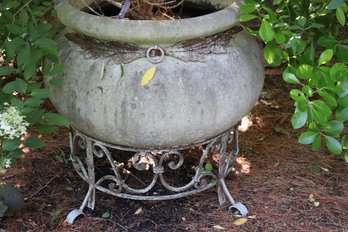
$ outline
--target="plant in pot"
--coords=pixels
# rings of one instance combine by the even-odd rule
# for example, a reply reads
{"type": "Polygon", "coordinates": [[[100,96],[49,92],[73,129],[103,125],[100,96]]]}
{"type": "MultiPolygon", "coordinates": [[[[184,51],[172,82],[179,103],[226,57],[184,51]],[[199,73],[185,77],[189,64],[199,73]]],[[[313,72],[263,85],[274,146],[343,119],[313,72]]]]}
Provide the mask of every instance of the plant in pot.
{"type": "Polygon", "coordinates": [[[242,31],[238,25],[239,7],[235,1],[144,1],[99,1],[63,0],[56,7],[58,18],[66,27],[57,40],[60,53],[60,61],[64,66],[64,72],[57,76],[46,78],[47,84],[52,93],[51,101],[59,112],[70,120],[72,128],[70,139],[71,143],[71,157],[75,168],[79,174],[89,185],[89,190],[79,210],[72,211],[68,216],[68,222],[73,222],[86,206],[94,209],[96,189],[119,197],[142,200],[161,200],[177,198],[197,193],[217,185],[220,204],[225,203],[226,197],[245,216],[247,211],[243,204],[235,202],[228,190],[224,179],[232,169],[232,165],[238,153],[238,136],[236,126],[243,116],[248,113],[260,95],[263,84],[263,62],[259,47],[253,38],[242,31]],[[184,185],[179,187],[166,182],[165,173],[186,168],[182,151],[192,147],[198,147],[202,151],[197,164],[192,170],[194,176],[184,185]],[[150,181],[145,183],[143,187],[134,187],[124,175],[126,167],[132,167],[134,172],[150,171],[150,181]],[[100,177],[95,173],[95,164],[101,160],[106,160],[112,171],[100,177]],[[113,156],[110,150],[119,150],[133,153],[129,158],[121,162],[122,152],[113,156]],[[112,2],[108,6],[121,9],[114,14],[107,13],[105,4],[112,2]],[[51,81],[63,80],[64,84],[60,86],[49,85],[51,81]],[[232,151],[227,152],[227,146],[230,142],[234,144],[232,151]],[[215,170],[211,163],[215,159],[219,161],[215,170]],[[163,187],[163,191],[154,190],[158,183],[163,187]],[[204,9],[203,14],[192,14],[194,8],[196,13],[204,9]]]}

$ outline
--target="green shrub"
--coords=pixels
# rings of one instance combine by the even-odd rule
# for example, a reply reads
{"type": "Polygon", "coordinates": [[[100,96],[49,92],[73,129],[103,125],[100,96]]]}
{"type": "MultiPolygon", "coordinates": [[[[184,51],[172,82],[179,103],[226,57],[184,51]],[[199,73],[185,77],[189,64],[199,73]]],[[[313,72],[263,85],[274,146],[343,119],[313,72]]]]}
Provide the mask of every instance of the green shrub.
{"type": "Polygon", "coordinates": [[[305,127],[306,131],[300,135],[299,142],[303,144],[311,144],[313,149],[318,149],[325,143],[330,152],[339,155],[343,154],[348,163],[348,135],[344,129],[348,118],[348,70],[347,66],[348,58],[348,39],[343,36],[347,36],[347,24],[348,2],[344,0],[275,0],[271,1],[259,0],[246,0],[245,5],[241,7],[242,14],[241,21],[246,22],[252,20],[259,25],[255,31],[255,28],[245,27],[248,32],[262,39],[265,43],[264,54],[267,64],[273,67],[283,66],[283,80],[296,86],[290,92],[290,96],[294,100],[296,108],[291,121],[295,129],[305,127]]]}
{"type": "MultiPolygon", "coordinates": [[[[50,92],[44,88],[43,83],[42,73],[48,76],[53,76],[63,70],[62,65],[59,65],[58,52],[56,47],[56,43],[53,39],[59,30],[59,28],[48,22],[54,13],[53,6],[54,2],[50,1],[32,0],[5,0],[0,2],[0,85],[1,89],[0,94],[0,172],[2,172],[8,167],[15,162],[16,158],[23,154],[21,147],[40,148],[45,145],[36,135],[52,131],[56,125],[67,125],[67,120],[56,114],[44,112],[43,105],[46,98],[50,96],[50,92]],[[34,133],[27,134],[27,129],[34,133]]],[[[54,84],[61,84],[60,80],[54,80],[54,84]]]]}

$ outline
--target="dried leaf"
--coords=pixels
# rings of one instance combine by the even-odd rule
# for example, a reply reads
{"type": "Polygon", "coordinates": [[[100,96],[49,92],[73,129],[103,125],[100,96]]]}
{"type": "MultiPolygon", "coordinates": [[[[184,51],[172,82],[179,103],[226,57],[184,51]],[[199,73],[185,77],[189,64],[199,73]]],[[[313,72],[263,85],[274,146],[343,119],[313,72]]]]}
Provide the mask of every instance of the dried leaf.
{"type": "Polygon", "coordinates": [[[214,231],[224,231],[227,230],[223,227],[219,225],[214,225],[213,228],[214,231]]]}
{"type": "Polygon", "coordinates": [[[322,167],[320,167],[323,171],[328,172],[329,172],[329,169],[322,167]]]}
{"type": "Polygon", "coordinates": [[[140,209],[137,209],[135,213],[134,214],[134,215],[138,215],[138,214],[142,213],[143,209],[142,211],[142,208],[138,208],[140,209]]]}
{"type": "Polygon", "coordinates": [[[249,219],[256,219],[256,215],[253,215],[251,216],[246,217],[249,219]]]}
{"type": "Polygon", "coordinates": [[[234,225],[240,226],[241,225],[245,224],[246,223],[248,219],[246,218],[241,218],[237,219],[234,223],[234,225]]]}
{"type": "Polygon", "coordinates": [[[100,76],[102,81],[103,79],[104,81],[105,69],[105,65],[106,64],[102,63],[100,76]]]}
{"type": "Polygon", "coordinates": [[[311,203],[315,202],[314,195],[312,192],[310,195],[309,193],[308,201],[311,203]]]}
{"type": "Polygon", "coordinates": [[[141,82],[141,86],[144,86],[148,84],[154,77],[156,72],[156,66],[154,66],[152,67],[146,71],[146,72],[143,77],[141,82]]]}

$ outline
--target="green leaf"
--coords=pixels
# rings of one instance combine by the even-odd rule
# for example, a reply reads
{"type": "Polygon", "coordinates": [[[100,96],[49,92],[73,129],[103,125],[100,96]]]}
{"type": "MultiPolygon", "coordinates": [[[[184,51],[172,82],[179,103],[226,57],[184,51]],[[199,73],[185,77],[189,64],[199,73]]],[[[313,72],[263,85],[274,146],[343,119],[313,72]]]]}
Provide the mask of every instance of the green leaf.
{"type": "Polygon", "coordinates": [[[31,51],[29,46],[25,46],[21,48],[18,53],[17,58],[17,64],[19,65],[23,65],[27,63],[30,59],[31,51]]]}
{"type": "Polygon", "coordinates": [[[302,144],[309,144],[313,143],[313,142],[318,135],[319,137],[319,133],[317,132],[311,131],[307,131],[303,133],[300,136],[298,141],[302,144]]]}
{"type": "Polygon", "coordinates": [[[124,66],[122,63],[120,66],[121,75],[120,73],[120,78],[122,79],[123,78],[125,73],[124,66]]]}
{"type": "Polygon", "coordinates": [[[307,21],[307,18],[303,16],[299,16],[296,18],[298,25],[301,25],[299,26],[304,27],[307,21]]]}
{"type": "Polygon", "coordinates": [[[15,81],[11,81],[13,82],[9,82],[2,88],[2,92],[6,93],[7,94],[11,94],[16,90],[16,86],[15,81]]]}
{"type": "Polygon", "coordinates": [[[325,102],[329,105],[333,107],[337,106],[337,103],[336,98],[327,92],[323,90],[319,90],[318,93],[320,96],[324,98],[325,102]]]}
{"type": "Polygon", "coordinates": [[[20,99],[14,97],[14,98],[11,99],[11,106],[15,107],[20,110],[22,111],[23,103],[20,99]]]}
{"type": "Polygon", "coordinates": [[[346,107],[348,107],[348,94],[343,97],[340,97],[338,100],[338,102],[341,106],[346,107]]]}
{"type": "Polygon", "coordinates": [[[240,16],[239,21],[242,22],[246,22],[251,20],[257,18],[257,16],[253,14],[242,14],[244,15],[240,16]]]}
{"type": "Polygon", "coordinates": [[[17,149],[21,144],[23,142],[18,138],[14,138],[16,139],[4,139],[2,142],[2,147],[4,151],[13,151],[17,149]]]}
{"type": "Polygon", "coordinates": [[[267,20],[263,20],[260,27],[259,32],[260,36],[263,41],[268,42],[274,39],[275,33],[271,25],[267,20]]]}
{"type": "Polygon", "coordinates": [[[204,169],[206,172],[212,172],[213,171],[213,167],[211,163],[206,163],[204,169]]]}
{"type": "Polygon", "coordinates": [[[16,35],[20,35],[24,33],[24,32],[23,28],[20,27],[14,24],[7,24],[6,27],[9,32],[16,35]]]}
{"type": "Polygon", "coordinates": [[[342,146],[340,142],[336,139],[330,136],[325,135],[326,145],[330,151],[331,152],[335,154],[341,154],[342,152],[342,146]]]}
{"type": "Polygon", "coordinates": [[[346,80],[348,76],[348,70],[346,65],[342,63],[337,63],[331,67],[330,70],[330,76],[333,81],[338,82],[342,82],[346,80]]]}
{"type": "Polygon", "coordinates": [[[48,48],[55,47],[57,43],[54,40],[46,38],[41,38],[37,40],[34,44],[42,48],[48,48]]]}
{"type": "Polygon", "coordinates": [[[40,106],[43,102],[43,100],[38,98],[29,98],[24,102],[24,106],[31,107],[36,107],[40,106]]]}
{"type": "Polygon", "coordinates": [[[348,60],[348,46],[344,45],[338,45],[336,51],[336,55],[339,61],[342,62],[347,62],[348,60]]]}
{"type": "Polygon", "coordinates": [[[327,7],[329,9],[335,9],[339,7],[343,4],[345,0],[331,0],[327,7]]]}
{"type": "Polygon", "coordinates": [[[303,101],[307,99],[306,98],[302,91],[297,89],[293,89],[290,91],[290,95],[292,99],[299,102],[299,101],[303,101]]]}
{"type": "Polygon", "coordinates": [[[12,58],[13,58],[14,54],[19,50],[26,45],[26,42],[21,38],[16,37],[11,41],[6,41],[5,45],[5,49],[8,55],[12,58]]]}
{"type": "Polygon", "coordinates": [[[248,14],[252,13],[257,9],[257,5],[255,4],[245,4],[241,6],[240,7],[240,12],[244,14],[248,14]]]}
{"type": "Polygon", "coordinates": [[[330,121],[328,125],[324,127],[324,131],[332,135],[336,135],[340,134],[343,130],[344,128],[344,124],[342,122],[335,120],[331,120],[333,121],[330,121]]]}
{"type": "Polygon", "coordinates": [[[285,35],[281,33],[279,33],[275,34],[275,38],[274,36],[275,41],[279,44],[281,44],[285,43],[287,38],[286,35],[285,35]]]}
{"type": "Polygon", "coordinates": [[[348,134],[345,134],[342,139],[341,142],[342,145],[344,149],[347,149],[348,147],[348,134]]]}
{"type": "Polygon", "coordinates": [[[108,212],[104,212],[102,215],[102,218],[106,219],[110,217],[112,215],[108,212]]]}
{"type": "Polygon", "coordinates": [[[64,64],[56,64],[58,65],[54,65],[52,69],[47,73],[44,75],[49,76],[55,76],[61,73],[64,69],[64,64]]]}
{"type": "Polygon", "coordinates": [[[19,78],[16,78],[15,82],[14,80],[15,86],[15,90],[16,90],[21,93],[23,94],[26,93],[27,85],[27,83],[23,80],[19,78]]]}
{"type": "Polygon", "coordinates": [[[313,91],[311,87],[307,85],[305,85],[302,87],[302,91],[306,96],[311,97],[313,96],[313,91]]]}
{"type": "Polygon", "coordinates": [[[294,129],[298,129],[302,127],[306,124],[308,117],[308,115],[307,111],[297,111],[297,113],[296,111],[292,117],[291,122],[294,129]]]}
{"type": "Polygon", "coordinates": [[[341,25],[341,26],[345,26],[346,21],[346,17],[344,12],[342,8],[340,7],[336,9],[336,17],[338,21],[341,25]]]}
{"type": "Polygon", "coordinates": [[[324,115],[316,109],[313,105],[308,105],[310,106],[309,110],[310,108],[310,113],[317,122],[321,124],[326,124],[327,122],[327,116],[324,115]]]}
{"type": "Polygon", "coordinates": [[[267,43],[264,49],[264,53],[265,59],[268,64],[272,64],[274,62],[276,54],[275,53],[273,48],[272,50],[272,46],[269,42],[268,45],[267,43]]]}
{"type": "Polygon", "coordinates": [[[36,131],[37,131],[44,134],[48,134],[54,132],[54,131],[56,128],[56,126],[50,125],[43,125],[38,127],[37,126],[36,131]]]}
{"type": "Polygon", "coordinates": [[[283,80],[288,83],[295,84],[300,84],[300,82],[296,76],[292,73],[284,72],[283,75],[283,80]]]}
{"type": "Polygon", "coordinates": [[[312,103],[317,110],[322,114],[325,116],[331,116],[332,114],[332,112],[329,106],[324,102],[320,100],[316,100],[312,101],[312,103]]]}
{"type": "Polygon", "coordinates": [[[306,80],[310,79],[313,75],[313,68],[314,70],[313,66],[307,64],[303,64],[299,66],[297,71],[296,74],[296,75],[302,79],[306,80]]]}
{"type": "Polygon", "coordinates": [[[31,147],[29,148],[39,149],[45,146],[45,143],[36,137],[32,137],[32,136],[28,138],[27,138],[25,142],[26,146],[31,147]]]}
{"type": "Polygon", "coordinates": [[[64,84],[64,80],[60,78],[54,78],[50,80],[49,83],[49,84],[57,86],[62,86],[64,84]]]}
{"type": "Polygon", "coordinates": [[[0,67],[0,77],[2,76],[6,76],[15,72],[16,72],[16,69],[12,67],[6,66],[2,67],[0,67]]]}
{"type": "Polygon", "coordinates": [[[61,126],[68,126],[70,122],[64,117],[58,114],[54,113],[46,113],[44,116],[44,118],[52,124],[54,125],[61,126]]]}
{"type": "Polygon", "coordinates": [[[28,18],[29,20],[28,13],[24,10],[22,10],[19,15],[19,18],[18,19],[21,26],[24,27],[28,24],[28,18]]]}
{"type": "Polygon", "coordinates": [[[36,98],[40,98],[40,99],[49,97],[52,94],[50,90],[46,89],[35,89],[31,92],[31,96],[36,98]]]}
{"type": "Polygon", "coordinates": [[[334,37],[328,36],[322,36],[318,39],[317,44],[319,45],[326,48],[333,48],[338,42],[334,37]]]}
{"type": "Polygon", "coordinates": [[[31,61],[28,61],[24,68],[24,72],[23,75],[25,79],[25,80],[29,80],[30,79],[35,75],[36,75],[36,65],[34,61],[33,60],[29,60],[31,61]]]}
{"type": "Polygon", "coordinates": [[[321,136],[319,135],[315,137],[314,141],[313,141],[311,146],[313,150],[317,150],[321,147],[322,141],[321,136]]]}
{"type": "Polygon", "coordinates": [[[346,107],[340,111],[337,111],[336,116],[337,120],[341,121],[343,122],[348,121],[348,107],[346,107]]]}
{"type": "Polygon", "coordinates": [[[348,150],[345,155],[345,160],[347,164],[348,162],[348,150]]]}
{"type": "Polygon", "coordinates": [[[321,65],[325,64],[331,60],[333,56],[333,50],[331,49],[327,49],[320,55],[318,64],[321,65]]]}

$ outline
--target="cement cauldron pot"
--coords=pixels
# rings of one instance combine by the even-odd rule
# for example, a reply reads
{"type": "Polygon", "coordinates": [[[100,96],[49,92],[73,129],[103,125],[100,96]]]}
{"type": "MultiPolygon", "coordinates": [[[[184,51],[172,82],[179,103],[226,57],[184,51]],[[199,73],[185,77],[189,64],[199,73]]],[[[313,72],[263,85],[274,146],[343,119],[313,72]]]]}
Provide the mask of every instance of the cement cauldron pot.
{"type": "Polygon", "coordinates": [[[81,11],[84,6],[83,1],[62,0],[57,6],[58,17],[67,28],[58,38],[60,60],[65,66],[64,72],[59,76],[64,79],[64,85],[60,87],[48,85],[53,94],[51,100],[58,112],[65,116],[70,120],[73,127],[94,138],[109,143],[138,148],[151,148],[174,147],[203,141],[228,130],[236,124],[250,111],[260,94],[264,82],[263,61],[260,50],[255,40],[238,28],[239,6],[232,1],[205,0],[192,2],[201,2],[215,7],[218,11],[201,16],[186,19],[153,21],[149,20],[123,20],[97,16],[81,11]],[[153,79],[143,87],[141,83],[144,73],[152,66],[156,66],[156,73],[153,79]]]}

